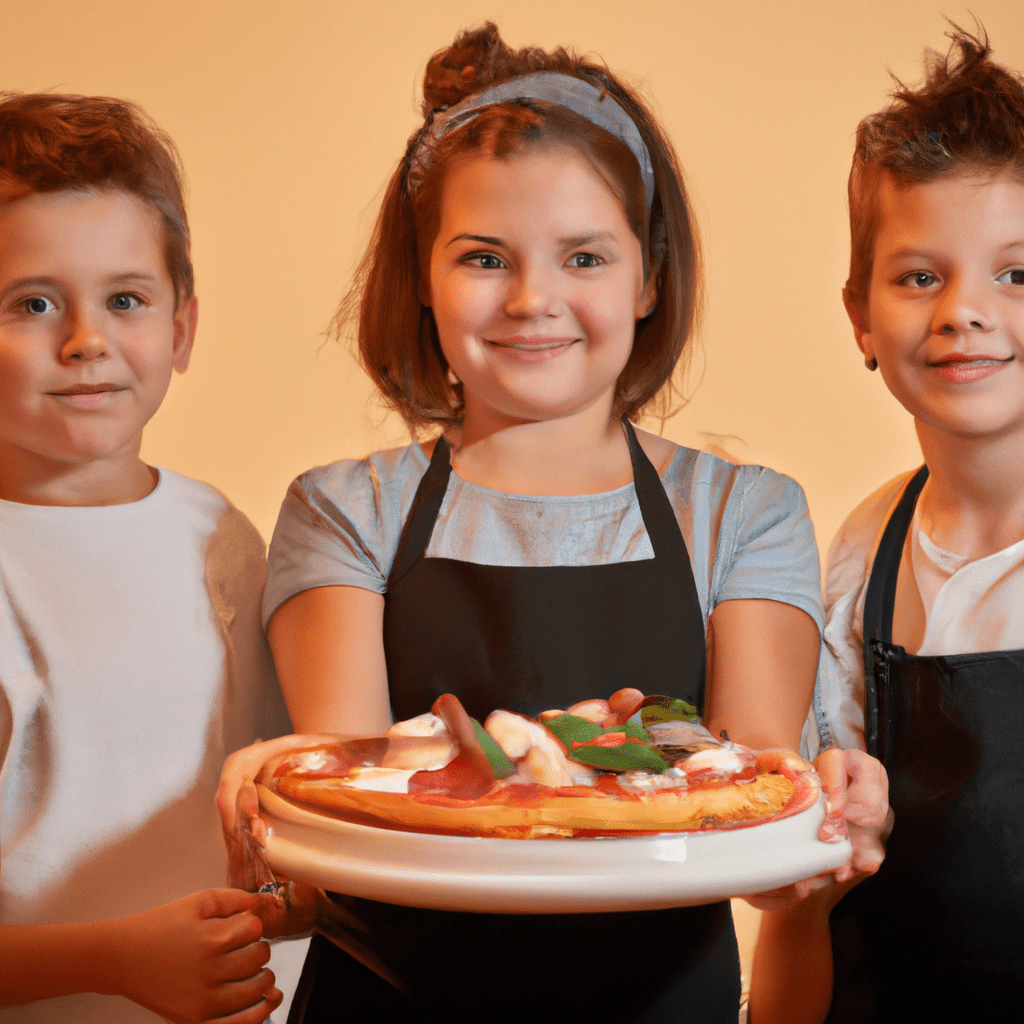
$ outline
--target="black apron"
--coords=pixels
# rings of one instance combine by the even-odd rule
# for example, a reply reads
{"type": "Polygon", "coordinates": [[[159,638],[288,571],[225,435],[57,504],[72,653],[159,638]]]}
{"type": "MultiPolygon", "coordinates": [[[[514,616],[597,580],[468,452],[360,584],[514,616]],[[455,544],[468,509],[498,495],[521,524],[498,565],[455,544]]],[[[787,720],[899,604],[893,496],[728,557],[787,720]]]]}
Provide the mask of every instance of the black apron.
{"type": "MultiPolygon", "coordinates": [[[[404,528],[385,598],[384,635],[392,710],[397,721],[422,714],[442,692],[455,693],[471,715],[481,720],[497,706],[533,715],[628,686],[681,696],[703,707],[706,635],[691,565],[675,515],[660,480],[627,421],[626,430],[639,506],[654,552],[654,559],[595,566],[569,567],[506,567],[424,557],[451,472],[449,446],[440,438],[404,528]]],[[[364,999],[375,1006],[371,1020],[517,1021],[591,1013],[598,1019],[736,1024],[740,992],[739,962],[729,903],[690,908],[605,914],[505,915],[434,911],[337,896],[344,908],[367,926],[361,938],[412,994],[407,998],[323,938],[315,936],[289,1021],[313,1024],[345,1018],[364,999]]]]}
{"type": "Polygon", "coordinates": [[[891,644],[896,582],[907,532],[928,470],[923,467],[908,485],[885,530],[872,569],[865,602],[866,746],[887,768],[895,825],[881,870],[851,891],[831,914],[835,984],[829,1024],[908,1021],[985,1022],[1015,1017],[1024,987],[1024,650],[918,658],[891,644]]]}

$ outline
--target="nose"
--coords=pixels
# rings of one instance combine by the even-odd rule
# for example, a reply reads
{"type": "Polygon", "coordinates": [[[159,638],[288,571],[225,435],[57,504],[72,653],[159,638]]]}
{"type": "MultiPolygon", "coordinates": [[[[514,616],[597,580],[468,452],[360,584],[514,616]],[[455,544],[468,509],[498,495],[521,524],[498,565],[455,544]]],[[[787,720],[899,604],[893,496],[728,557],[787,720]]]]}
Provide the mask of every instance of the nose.
{"type": "Polygon", "coordinates": [[[962,278],[951,280],[944,289],[940,301],[936,306],[932,328],[933,333],[949,335],[991,331],[994,326],[993,316],[986,298],[983,284],[974,284],[962,278]]]}
{"type": "Polygon", "coordinates": [[[77,323],[74,327],[72,332],[63,345],[60,354],[61,361],[65,363],[88,362],[102,357],[107,354],[107,343],[103,333],[84,323],[77,323]]]}
{"type": "Polygon", "coordinates": [[[521,268],[510,280],[505,302],[505,313],[511,317],[526,319],[558,315],[560,303],[554,284],[546,274],[537,269],[521,268]]]}

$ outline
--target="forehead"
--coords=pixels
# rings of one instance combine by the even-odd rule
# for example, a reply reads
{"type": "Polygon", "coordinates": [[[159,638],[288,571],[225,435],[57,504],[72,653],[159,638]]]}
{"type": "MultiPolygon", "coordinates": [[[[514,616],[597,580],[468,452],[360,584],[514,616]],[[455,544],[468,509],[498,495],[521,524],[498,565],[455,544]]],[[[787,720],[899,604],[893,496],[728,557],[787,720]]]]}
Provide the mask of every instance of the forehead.
{"type": "Polygon", "coordinates": [[[930,181],[903,185],[884,174],[879,184],[876,212],[875,251],[877,257],[896,247],[928,244],[956,248],[1002,243],[1024,230],[1024,184],[1018,176],[1008,172],[988,172],[973,168],[930,181]]]}
{"type": "Polygon", "coordinates": [[[169,277],[163,254],[163,228],[159,214],[135,195],[118,190],[65,190],[45,193],[34,193],[0,206],[0,264],[9,272],[16,265],[23,270],[51,274],[63,269],[80,271],[89,267],[123,272],[137,265],[159,264],[159,270],[169,277]]]}
{"type": "Polygon", "coordinates": [[[476,218],[522,224],[522,215],[529,213],[533,228],[544,226],[557,230],[560,226],[592,220],[629,229],[623,205],[606,180],[586,158],[571,148],[559,146],[529,149],[501,159],[485,154],[465,155],[452,162],[445,175],[441,199],[441,220],[445,228],[454,228],[454,221],[476,218]]]}

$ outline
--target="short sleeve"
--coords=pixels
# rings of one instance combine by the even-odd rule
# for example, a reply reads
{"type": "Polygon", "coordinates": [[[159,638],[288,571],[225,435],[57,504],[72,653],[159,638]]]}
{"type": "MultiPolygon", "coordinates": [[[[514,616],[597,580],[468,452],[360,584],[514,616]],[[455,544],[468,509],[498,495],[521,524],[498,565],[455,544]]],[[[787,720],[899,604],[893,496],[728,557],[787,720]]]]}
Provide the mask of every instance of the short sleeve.
{"type": "Polygon", "coordinates": [[[404,521],[428,462],[417,445],[398,450],[381,452],[362,460],[346,460],[311,470],[294,481],[286,494],[270,546],[268,558],[268,577],[263,606],[264,624],[284,601],[303,591],[325,586],[352,586],[383,594],[404,521]]]}
{"type": "Polygon", "coordinates": [[[910,475],[904,474],[880,488],[853,511],[844,523],[830,547],[826,583],[826,626],[813,710],[822,749],[830,746],[864,749],[864,719],[865,687],[863,649],[863,615],[868,578],[880,535],[910,475]]]}
{"type": "Polygon", "coordinates": [[[824,619],[818,549],[804,493],[797,483],[784,475],[756,466],[735,467],[736,476],[725,504],[718,532],[712,606],[727,600],[752,599],[772,600],[792,605],[806,612],[821,630],[824,619]]]}

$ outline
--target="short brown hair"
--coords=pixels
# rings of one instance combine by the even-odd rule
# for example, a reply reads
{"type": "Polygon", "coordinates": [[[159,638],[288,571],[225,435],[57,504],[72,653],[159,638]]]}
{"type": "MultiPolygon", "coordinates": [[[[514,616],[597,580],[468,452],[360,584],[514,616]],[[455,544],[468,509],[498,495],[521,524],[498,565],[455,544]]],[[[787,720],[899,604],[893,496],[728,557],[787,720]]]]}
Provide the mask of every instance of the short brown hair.
{"type": "Polygon", "coordinates": [[[603,66],[560,48],[550,52],[535,48],[512,50],[502,41],[495,25],[463,33],[430,60],[424,79],[424,127],[409,140],[405,157],[389,183],[372,239],[354,283],[334,319],[337,334],[357,315],[360,359],[389,406],[400,413],[412,430],[429,425],[454,426],[462,421],[461,387],[450,383],[431,310],[420,302],[423,268],[436,235],[443,178],[454,160],[476,152],[503,159],[532,146],[572,147],[595,168],[622,203],[627,220],[640,241],[645,267],[657,282],[656,308],[636,326],[632,352],[616,386],[613,413],[632,416],[664,394],[699,318],[703,278],[698,233],[674,151],[643,102],[603,66]],[[650,154],[656,186],[649,214],[638,162],[624,143],[569,109],[539,100],[514,101],[483,108],[472,121],[431,144],[429,168],[413,189],[409,180],[410,164],[436,113],[485,88],[538,71],[554,71],[578,77],[613,96],[634,122],[650,154]]]}
{"type": "Polygon", "coordinates": [[[164,251],[178,306],[194,294],[194,275],[190,254],[190,236],[184,200],[183,172],[177,151],[171,139],[136,104],[116,98],[42,93],[32,94],[1,93],[0,98],[0,203],[9,203],[34,193],[114,188],[134,195],[159,213],[164,227],[164,251]]]}
{"type": "Polygon", "coordinates": [[[925,55],[926,82],[918,89],[911,89],[895,78],[891,104],[883,110],[865,118],[858,127],[854,157],[848,185],[851,234],[851,268],[844,295],[849,303],[862,304],[867,298],[873,266],[873,246],[877,227],[879,186],[886,175],[900,188],[975,169],[987,173],[1008,172],[1024,180],[1024,82],[1020,75],[991,61],[988,39],[982,28],[977,37],[954,25],[948,35],[952,42],[946,56],[930,50],[925,55]]]}

